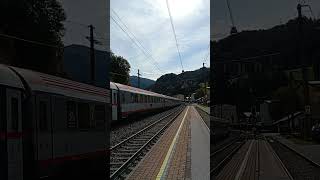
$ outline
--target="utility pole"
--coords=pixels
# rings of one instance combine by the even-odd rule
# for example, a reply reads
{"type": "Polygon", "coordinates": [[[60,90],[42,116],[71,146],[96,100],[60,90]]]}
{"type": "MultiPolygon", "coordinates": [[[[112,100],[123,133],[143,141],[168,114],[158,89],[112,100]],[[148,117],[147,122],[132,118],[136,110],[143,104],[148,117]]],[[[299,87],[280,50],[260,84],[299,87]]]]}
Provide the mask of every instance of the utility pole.
{"type": "Polygon", "coordinates": [[[138,76],[138,88],[140,88],[140,74],[141,76],[139,69],[138,70],[138,74],[137,72],[138,76]]]}
{"type": "Polygon", "coordinates": [[[95,43],[94,38],[93,32],[94,28],[93,25],[89,25],[90,31],[90,57],[91,73],[91,84],[94,85],[95,83],[95,59],[94,44],[95,43]]]}
{"type": "Polygon", "coordinates": [[[303,54],[302,49],[303,51],[302,44],[303,31],[302,24],[303,21],[302,16],[302,7],[305,7],[309,5],[303,5],[299,3],[297,6],[298,16],[298,55],[299,63],[302,64],[303,82],[304,86],[305,112],[305,119],[303,122],[303,138],[306,139],[309,137],[309,132],[311,127],[310,125],[311,121],[310,116],[310,112],[306,110],[309,109],[310,109],[309,94],[309,87],[308,83],[307,70],[304,63],[303,58],[303,54]]]}

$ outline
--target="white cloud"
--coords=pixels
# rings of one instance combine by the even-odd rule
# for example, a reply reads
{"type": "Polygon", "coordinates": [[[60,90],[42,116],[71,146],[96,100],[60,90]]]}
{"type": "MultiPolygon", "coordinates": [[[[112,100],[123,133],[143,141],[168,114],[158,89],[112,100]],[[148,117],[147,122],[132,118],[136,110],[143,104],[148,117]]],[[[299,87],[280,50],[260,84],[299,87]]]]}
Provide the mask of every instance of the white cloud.
{"type": "MultiPolygon", "coordinates": [[[[111,7],[120,17],[125,23],[130,30],[153,57],[159,65],[160,71],[155,67],[154,62],[145,56],[117,26],[111,19],[111,48],[115,54],[120,55],[127,58],[132,67],[132,74],[136,74],[139,68],[144,77],[155,80],[163,74],[172,72],[175,73],[181,72],[181,67],[179,57],[177,53],[174,37],[172,31],[166,4],[166,0],[142,0],[138,1],[116,0],[111,0],[111,7]]],[[[183,63],[185,70],[192,70],[200,68],[203,60],[208,50],[208,46],[210,35],[209,0],[169,0],[170,7],[176,31],[178,41],[183,63]]],[[[111,11],[112,17],[116,18],[115,14],[111,11]]]]}

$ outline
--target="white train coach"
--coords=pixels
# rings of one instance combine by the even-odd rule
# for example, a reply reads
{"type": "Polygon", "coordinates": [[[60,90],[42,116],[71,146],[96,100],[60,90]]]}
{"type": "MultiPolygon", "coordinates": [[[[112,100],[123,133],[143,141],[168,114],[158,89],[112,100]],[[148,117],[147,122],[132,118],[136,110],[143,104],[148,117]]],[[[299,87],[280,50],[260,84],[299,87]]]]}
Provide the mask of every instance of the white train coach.
{"type": "Polygon", "coordinates": [[[172,107],[179,105],[183,102],[179,99],[164,95],[149,91],[129,86],[117,83],[110,82],[110,86],[112,97],[111,96],[112,102],[112,120],[115,121],[123,119],[127,119],[130,116],[134,116],[140,114],[154,111],[172,107]]]}

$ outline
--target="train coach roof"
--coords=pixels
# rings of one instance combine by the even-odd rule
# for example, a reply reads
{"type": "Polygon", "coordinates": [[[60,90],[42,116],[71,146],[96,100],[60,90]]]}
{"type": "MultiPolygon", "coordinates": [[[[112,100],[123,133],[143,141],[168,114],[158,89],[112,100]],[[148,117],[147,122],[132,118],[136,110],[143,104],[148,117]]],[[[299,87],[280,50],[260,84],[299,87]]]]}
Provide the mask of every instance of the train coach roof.
{"type": "Polygon", "coordinates": [[[0,64],[0,84],[3,85],[18,88],[24,89],[24,87],[20,79],[16,73],[15,75],[15,72],[11,70],[8,66],[0,64]]]}
{"type": "Polygon", "coordinates": [[[62,78],[42,73],[24,69],[13,67],[12,68],[23,77],[32,91],[38,91],[45,92],[62,95],[70,97],[85,99],[94,101],[105,102],[110,102],[109,91],[108,89],[101,88],[86,84],[77,82],[62,78]]]}
{"type": "Polygon", "coordinates": [[[150,91],[145,90],[137,88],[134,87],[121,84],[112,82],[110,82],[110,88],[113,89],[117,89],[118,86],[119,90],[126,91],[134,93],[142,94],[152,96],[164,98],[169,99],[177,100],[179,99],[175,98],[161,94],[150,91]]]}

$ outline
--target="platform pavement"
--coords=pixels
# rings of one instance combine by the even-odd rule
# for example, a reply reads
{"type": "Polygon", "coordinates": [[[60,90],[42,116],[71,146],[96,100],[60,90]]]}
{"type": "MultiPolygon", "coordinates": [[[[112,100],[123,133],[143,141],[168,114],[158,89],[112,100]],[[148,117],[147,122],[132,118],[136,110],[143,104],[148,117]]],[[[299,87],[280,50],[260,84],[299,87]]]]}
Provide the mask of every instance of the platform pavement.
{"type": "Polygon", "coordinates": [[[275,138],[280,142],[295,150],[303,155],[309,159],[313,161],[318,164],[320,164],[320,144],[311,144],[313,145],[307,144],[298,144],[282,136],[278,133],[273,133],[275,134],[265,134],[265,136],[271,136],[275,138]]]}
{"type": "Polygon", "coordinates": [[[131,173],[127,179],[202,179],[209,179],[209,171],[210,162],[209,164],[210,150],[209,146],[210,144],[210,139],[207,128],[202,120],[200,119],[201,117],[193,106],[188,106],[179,116],[179,120],[172,124],[164,134],[141,161],[131,173]]]}
{"type": "Polygon", "coordinates": [[[210,180],[210,133],[209,129],[195,108],[192,108],[191,111],[192,115],[193,118],[190,119],[191,123],[191,171],[192,179],[210,180]]]}

